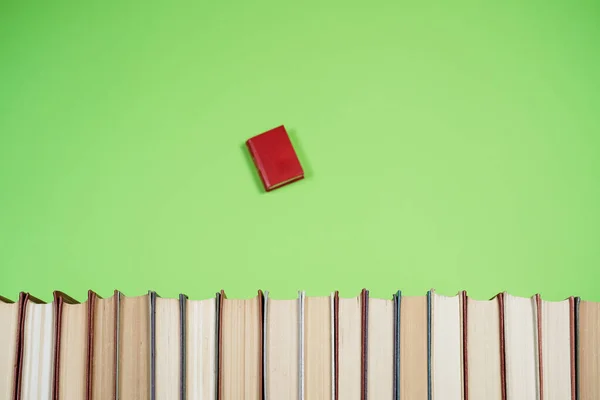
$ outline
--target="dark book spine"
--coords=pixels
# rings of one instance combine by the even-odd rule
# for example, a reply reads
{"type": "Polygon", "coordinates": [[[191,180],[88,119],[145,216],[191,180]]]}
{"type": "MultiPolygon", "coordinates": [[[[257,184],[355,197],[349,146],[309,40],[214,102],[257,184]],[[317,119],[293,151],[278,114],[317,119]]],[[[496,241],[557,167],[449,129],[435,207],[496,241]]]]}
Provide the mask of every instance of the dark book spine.
{"type": "Polygon", "coordinates": [[[506,353],[505,344],[504,305],[504,293],[499,293],[497,296],[499,311],[500,348],[500,352],[501,392],[501,400],[506,400],[507,396],[506,375],[506,353]]]}
{"type": "Polygon", "coordinates": [[[466,291],[461,291],[462,313],[462,327],[463,335],[462,339],[463,353],[462,355],[463,359],[463,391],[464,395],[463,399],[468,400],[469,389],[468,380],[468,297],[466,291]]]}
{"type": "Polygon", "coordinates": [[[427,399],[432,400],[432,336],[432,289],[427,294],[427,389],[427,399]]]}
{"type": "Polygon", "coordinates": [[[187,318],[187,296],[183,294],[179,294],[179,308],[180,316],[179,320],[180,324],[180,389],[180,400],[186,400],[187,395],[186,384],[186,355],[187,351],[186,344],[187,338],[186,334],[187,318]]]}
{"type": "Polygon", "coordinates": [[[362,309],[361,322],[362,327],[361,328],[362,335],[361,340],[361,400],[367,400],[368,396],[368,325],[369,293],[367,289],[363,289],[361,295],[361,305],[362,309]]]}
{"type": "Polygon", "coordinates": [[[92,400],[92,387],[93,365],[93,360],[94,354],[93,349],[95,320],[94,316],[96,300],[98,297],[96,293],[90,290],[88,292],[87,317],[87,341],[86,382],[86,400],[92,400]]]}
{"type": "Polygon", "coordinates": [[[401,291],[397,291],[397,293],[393,295],[394,311],[394,365],[393,372],[394,376],[393,387],[393,400],[400,400],[400,331],[401,303],[401,291]]]}
{"type": "Polygon", "coordinates": [[[574,344],[574,359],[575,381],[575,396],[576,400],[580,400],[580,393],[579,384],[580,380],[579,373],[579,331],[580,321],[579,317],[580,299],[579,297],[574,297],[574,339],[573,337],[574,344]]]}

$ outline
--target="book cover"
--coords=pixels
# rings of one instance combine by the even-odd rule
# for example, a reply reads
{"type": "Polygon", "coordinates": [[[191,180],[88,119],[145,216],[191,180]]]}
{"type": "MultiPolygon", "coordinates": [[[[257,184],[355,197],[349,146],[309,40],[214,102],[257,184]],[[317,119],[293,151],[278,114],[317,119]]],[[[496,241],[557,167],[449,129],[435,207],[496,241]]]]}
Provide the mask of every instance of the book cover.
{"type": "Polygon", "coordinates": [[[270,191],[296,181],[304,178],[304,173],[298,157],[284,126],[283,125],[251,138],[246,143],[264,187],[266,191],[270,191]]]}

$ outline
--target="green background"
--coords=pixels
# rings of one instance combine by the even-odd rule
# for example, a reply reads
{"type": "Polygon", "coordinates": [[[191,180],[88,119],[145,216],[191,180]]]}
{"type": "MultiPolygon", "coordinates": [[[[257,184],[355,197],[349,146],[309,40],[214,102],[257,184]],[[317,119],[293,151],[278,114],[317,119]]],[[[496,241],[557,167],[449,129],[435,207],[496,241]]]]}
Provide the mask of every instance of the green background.
{"type": "Polygon", "coordinates": [[[55,288],[83,300],[89,287],[106,297],[116,288],[131,296],[153,289],[165,298],[183,292],[194,298],[207,298],[223,287],[230,297],[251,297],[261,287],[277,298],[292,298],[300,288],[310,295],[324,295],[337,288],[348,298],[366,286],[375,297],[389,297],[397,288],[409,295],[421,295],[431,288],[448,295],[464,288],[474,298],[489,298],[501,290],[526,297],[536,292],[553,301],[573,295],[600,301],[600,2],[546,2],[274,1],[106,2],[27,1],[0,0],[0,294],[14,298],[21,289],[48,300],[55,288]],[[306,170],[307,180],[264,194],[243,145],[246,139],[281,124],[288,128],[306,170]]]}

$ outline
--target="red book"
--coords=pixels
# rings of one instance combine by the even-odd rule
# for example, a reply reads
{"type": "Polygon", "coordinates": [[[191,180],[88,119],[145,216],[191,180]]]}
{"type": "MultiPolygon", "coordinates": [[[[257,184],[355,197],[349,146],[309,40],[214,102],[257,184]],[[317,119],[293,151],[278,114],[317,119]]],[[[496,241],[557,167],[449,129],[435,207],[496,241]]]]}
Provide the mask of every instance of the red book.
{"type": "Polygon", "coordinates": [[[284,126],[282,125],[247,140],[246,144],[252,157],[266,191],[270,191],[285,185],[304,178],[304,173],[302,167],[284,126]]]}

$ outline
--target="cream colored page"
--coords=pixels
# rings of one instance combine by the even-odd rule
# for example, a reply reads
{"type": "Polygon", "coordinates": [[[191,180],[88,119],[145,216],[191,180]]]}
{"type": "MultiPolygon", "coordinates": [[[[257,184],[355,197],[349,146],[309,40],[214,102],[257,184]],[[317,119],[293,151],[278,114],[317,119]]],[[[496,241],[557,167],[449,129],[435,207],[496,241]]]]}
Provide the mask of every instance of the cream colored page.
{"type": "Polygon", "coordinates": [[[533,298],[516,297],[506,294],[505,299],[505,341],[507,398],[513,400],[539,400],[538,359],[537,332],[537,315],[535,302],[533,298]]]}
{"type": "Polygon", "coordinates": [[[105,299],[96,299],[94,313],[93,355],[91,376],[92,392],[92,400],[114,400],[115,396],[115,368],[116,346],[115,338],[116,330],[116,296],[105,299]]]}
{"type": "Polygon", "coordinates": [[[321,400],[330,399],[332,393],[331,370],[333,361],[331,356],[332,352],[331,339],[332,334],[330,297],[306,297],[305,312],[305,392],[306,400],[321,400]]]}
{"type": "Polygon", "coordinates": [[[394,370],[393,366],[394,360],[394,306],[392,300],[376,299],[369,299],[368,316],[368,395],[370,399],[393,399],[394,370]]]}
{"type": "Polygon", "coordinates": [[[462,400],[462,344],[460,300],[459,296],[449,297],[432,293],[432,299],[433,303],[432,318],[432,378],[433,400],[462,400]]]}
{"type": "Polygon", "coordinates": [[[267,400],[273,400],[283,399],[298,400],[299,385],[299,339],[298,300],[276,300],[268,299],[267,336],[267,346],[266,350],[267,364],[266,380],[267,400]]]}
{"type": "Polygon", "coordinates": [[[216,391],[216,301],[214,298],[187,302],[186,339],[186,391],[188,400],[214,400],[216,391]]]}
{"type": "Polygon", "coordinates": [[[54,340],[54,306],[52,303],[46,304],[39,304],[27,303],[25,326],[23,356],[23,369],[21,393],[21,400],[51,400],[53,388],[52,382],[53,372],[54,340]]]}
{"type": "Polygon", "coordinates": [[[156,385],[155,387],[156,399],[177,399],[179,396],[180,384],[180,360],[181,352],[179,299],[170,299],[156,298],[156,325],[155,329],[156,385]]]}
{"type": "Polygon", "coordinates": [[[223,305],[223,334],[222,359],[223,363],[222,394],[221,400],[259,400],[260,386],[261,359],[262,355],[260,351],[261,337],[260,331],[262,323],[259,313],[258,299],[243,300],[235,299],[225,299],[223,305]]]}
{"type": "Polygon", "coordinates": [[[18,327],[18,303],[5,303],[0,301],[0,399],[8,399],[12,398],[15,389],[14,384],[15,377],[14,372],[14,368],[16,361],[16,354],[18,327]]]}
{"type": "Polygon", "coordinates": [[[64,303],[62,309],[60,359],[59,390],[59,398],[64,400],[79,399],[84,399],[86,394],[87,352],[88,342],[87,303],[77,304],[68,304],[64,303]]]}
{"type": "Polygon", "coordinates": [[[149,295],[135,297],[122,297],[121,302],[120,316],[119,371],[119,399],[148,399],[150,394],[150,336],[149,313],[149,295]]]}
{"type": "Polygon", "coordinates": [[[571,320],[569,300],[558,302],[542,301],[542,340],[544,400],[571,400],[571,394],[571,320]]]}
{"type": "Polygon", "coordinates": [[[468,366],[469,398],[492,400],[501,400],[502,396],[501,378],[500,341],[500,320],[498,300],[482,301],[468,299],[467,314],[468,366]]]}
{"type": "Polygon", "coordinates": [[[356,400],[360,400],[361,380],[361,300],[359,296],[354,298],[339,298],[338,319],[339,328],[338,335],[339,350],[338,355],[338,359],[339,383],[338,387],[339,399],[356,400]]]}

